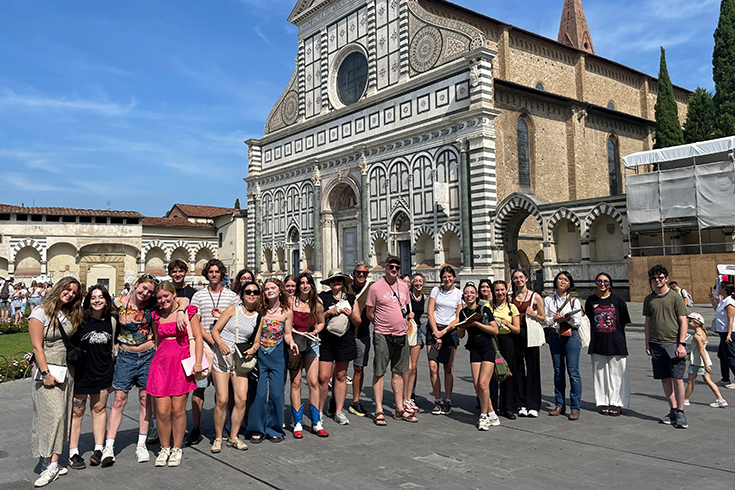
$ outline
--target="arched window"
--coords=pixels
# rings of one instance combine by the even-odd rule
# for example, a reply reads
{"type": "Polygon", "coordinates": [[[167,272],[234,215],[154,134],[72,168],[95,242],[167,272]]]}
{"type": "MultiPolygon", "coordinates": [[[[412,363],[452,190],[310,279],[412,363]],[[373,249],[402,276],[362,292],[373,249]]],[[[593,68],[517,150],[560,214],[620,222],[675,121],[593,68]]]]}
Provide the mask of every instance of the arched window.
{"type": "Polygon", "coordinates": [[[525,119],[520,118],[517,123],[518,164],[519,172],[519,185],[521,190],[530,191],[531,189],[531,176],[529,127],[525,119]]]}
{"type": "Polygon", "coordinates": [[[611,110],[615,110],[615,106],[613,101],[609,101],[607,105],[607,108],[611,110]]]}
{"type": "Polygon", "coordinates": [[[444,150],[437,158],[437,180],[440,182],[447,182],[452,183],[458,181],[458,167],[457,156],[451,150],[444,150]]]}
{"type": "Polygon", "coordinates": [[[609,183],[610,195],[614,196],[619,194],[619,176],[618,153],[617,145],[615,139],[609,136],[607,144],[608,165],[609,183]]]}
{"type": "Polygon", "coordinates": [[[536,90],[543,91],[545,90],[543,85],[542,82],[537,82],[536,86],[535,87],[536,90]]]}

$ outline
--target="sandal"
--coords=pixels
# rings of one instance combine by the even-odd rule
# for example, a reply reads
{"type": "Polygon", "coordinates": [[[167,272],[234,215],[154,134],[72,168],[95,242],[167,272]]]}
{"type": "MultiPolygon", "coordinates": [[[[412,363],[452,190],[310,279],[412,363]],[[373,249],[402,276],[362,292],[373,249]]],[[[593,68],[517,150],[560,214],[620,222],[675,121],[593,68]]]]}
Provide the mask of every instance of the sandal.
{"type": "Polygon", "coordinates": [[[260,434],[254,434],[250,436],[250,438],[251,442],[255,444],[260,444],[263,440],[263,436],[260,434]]]}
{"type": "Polygon", "coordinates": [[[387,422],[384,415],[384,412],[380,411],[381,412],[376,412],[374,415],[374,424],[382,427],[387,425],[387,422]]]}
{"type": "Polygon", "coordinates": [[[416,423],[419,421],[418,420],[413,413],[408,411],[404,411],[402,416],[401,419],[406,422],[412,423],[416,423]]]}
{"type": "Polygon", "coordinates": [[[610,406],[609,415],[614,416],[618,416],[622,414],[622,408],[620,407],[613,407],[615,406],[611,407],[610,406]]]}
{"type": "Polygon", "coordinates": [[[269,438],[270,442],[275,443],[279,443],[283,441],[284,439],[283,437],[277,436],[272,436],[270,437],[269,438]]]}
{"type": "Polygon", "coordinates": [[[602,406],[600,409],[600,414],[605,415],[611,415],[612,413],[611,407],[607,406],[602,406]]]}

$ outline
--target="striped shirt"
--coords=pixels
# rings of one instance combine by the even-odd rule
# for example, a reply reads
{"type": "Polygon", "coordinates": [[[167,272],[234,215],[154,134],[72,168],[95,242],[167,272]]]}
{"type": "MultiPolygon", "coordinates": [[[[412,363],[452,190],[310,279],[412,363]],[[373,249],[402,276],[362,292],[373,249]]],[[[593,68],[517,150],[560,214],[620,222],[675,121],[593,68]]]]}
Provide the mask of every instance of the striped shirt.
{"type": "Polygon", "coordinates": [[[238,303],[238,297],[232,290],[225,288],[219,293],[212,293],[207,287],[196,292],[192,297],[191,304],[197,307],[202,327],[209,334],[217,319],[212,316],[211,310],[216,307],[222,312],[231,305],[238,303]]]}

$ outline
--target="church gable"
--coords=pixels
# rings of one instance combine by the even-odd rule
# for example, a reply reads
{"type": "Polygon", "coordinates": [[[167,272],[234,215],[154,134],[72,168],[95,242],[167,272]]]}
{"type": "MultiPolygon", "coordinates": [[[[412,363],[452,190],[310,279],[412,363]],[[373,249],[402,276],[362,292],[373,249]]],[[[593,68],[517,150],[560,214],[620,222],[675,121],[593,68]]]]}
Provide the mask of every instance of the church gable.
{"type": "Polygon", "coordinates": [[[286,88],[279,98],[269,114],[265,126],[264,133],[268,134],[279,129],[292,125],[297,122],[299,111],[299,98],[297,89],[298,65],[291,77],[286,88]]]}

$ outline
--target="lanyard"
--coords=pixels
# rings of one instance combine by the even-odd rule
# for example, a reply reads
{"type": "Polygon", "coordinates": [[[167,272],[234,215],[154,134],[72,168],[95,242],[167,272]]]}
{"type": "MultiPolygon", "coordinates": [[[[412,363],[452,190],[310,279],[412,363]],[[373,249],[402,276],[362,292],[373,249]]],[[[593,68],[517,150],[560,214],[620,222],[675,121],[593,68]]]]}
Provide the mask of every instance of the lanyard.
{"type": "Polygon", "coordinates": [[[221,298],[222,291],[221,290],[219,294],[218,292],[218,298],[216,304],[210,290],[207,287],[207,290],[213,305],[213,308],[218,308],[219,303],[221,298]]]}

